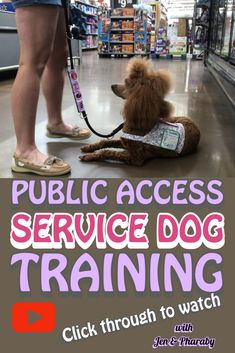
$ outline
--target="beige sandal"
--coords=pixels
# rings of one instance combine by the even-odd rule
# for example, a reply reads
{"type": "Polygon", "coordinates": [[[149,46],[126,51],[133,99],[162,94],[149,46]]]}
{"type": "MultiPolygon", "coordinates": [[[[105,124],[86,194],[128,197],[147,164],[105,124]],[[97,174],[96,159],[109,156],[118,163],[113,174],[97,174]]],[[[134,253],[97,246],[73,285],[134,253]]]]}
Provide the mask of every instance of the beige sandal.
{"type": "Polygon", "coordinates": [[[65,132],[57,133],[52,131],[52,129],[47,126],[47,134],[46,132],[47,137],[52,138],[61,138],[66,137],[66,138],[79,140],[88,139],[91,135],[91,134],[90,130],[85,128],[81,128],[75,125],[71,131],[72,132],[65,132]]]}
{"type": "Polygon", "coordinates": [[[54,156],[50,156],[45,160],[43,164],[36,164],[30,161],[23,158],[18,157],[14,154],[12,161],[12,165],[11,167],[12,171],[19,173],[31,173],[36,174],[42,176],[56,176],[63,175],[68,173],[72,170],[71,169],[70,165],[66,163],[61,159],[54,156]]]}

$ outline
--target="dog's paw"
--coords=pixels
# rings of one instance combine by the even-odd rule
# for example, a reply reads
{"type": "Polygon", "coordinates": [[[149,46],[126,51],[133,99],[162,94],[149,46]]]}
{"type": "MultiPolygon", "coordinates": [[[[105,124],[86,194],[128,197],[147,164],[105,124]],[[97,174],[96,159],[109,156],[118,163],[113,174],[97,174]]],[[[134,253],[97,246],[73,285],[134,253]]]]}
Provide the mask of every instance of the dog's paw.
{"type": "Polygon", "coordinates": [[[85,145],[87,146],[83,146],[81,149],[82,152],[85,153],[93,152],[94,150],[91,145],[85,145]]]}
{"type": "Polygon", "coordinates": [[[82,155],[84,156],[79,156],[79,159],[83,162],[91,161],[93,159],[89,157],[91,156],[89,155],[82,155]]]}

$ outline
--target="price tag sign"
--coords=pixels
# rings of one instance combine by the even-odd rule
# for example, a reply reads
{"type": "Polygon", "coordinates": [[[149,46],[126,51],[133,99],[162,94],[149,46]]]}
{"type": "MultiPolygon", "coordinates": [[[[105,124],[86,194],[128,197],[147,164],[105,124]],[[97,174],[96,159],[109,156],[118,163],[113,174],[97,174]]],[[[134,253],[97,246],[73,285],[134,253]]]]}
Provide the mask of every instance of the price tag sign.
{"type": "Polygon", "coordinates": [[[113,8],[130,8],[135,4],[137,3],[137,0],[113,0],[111,1],[112,7],[113,8]]]}

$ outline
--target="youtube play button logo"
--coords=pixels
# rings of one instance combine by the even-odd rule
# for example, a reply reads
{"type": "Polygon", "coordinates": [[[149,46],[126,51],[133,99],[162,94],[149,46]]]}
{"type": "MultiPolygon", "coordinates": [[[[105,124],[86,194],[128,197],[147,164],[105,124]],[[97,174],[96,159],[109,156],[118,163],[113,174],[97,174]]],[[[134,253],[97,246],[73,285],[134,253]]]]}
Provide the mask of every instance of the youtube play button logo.
{"type": "Polygon", "coordinates": [[[19,332],[50,332],[54,330],[56,321],[56,312],[54,304],[47,302],[18,302],[13,305],[12,310],[12,326],[14,331],[19,332]]]}

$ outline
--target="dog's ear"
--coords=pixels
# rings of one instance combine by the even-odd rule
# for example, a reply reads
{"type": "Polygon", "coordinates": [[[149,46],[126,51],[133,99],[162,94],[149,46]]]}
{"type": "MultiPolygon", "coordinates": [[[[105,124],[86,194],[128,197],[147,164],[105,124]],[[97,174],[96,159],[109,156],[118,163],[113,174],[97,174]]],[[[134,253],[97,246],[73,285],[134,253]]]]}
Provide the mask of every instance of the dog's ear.
{"type": "Polygon", "coordinates": [[[126,99],[127,98],[127,94],[125,85],[119,84],[114,84],[110,86],[112,87],[111,88],[114,94],[119,97],[123,99],[126,99]]]}
{"type": "Polygon", "coordinates": [[[159,70],[155,72],[154,72],[151,77],[151,84],[153,89],[157,94],[159,97],[164,98],[169,91],[171,87],[171,77],[169,73],[167,71],[163,70],[159,70]]]}
{"type": "Polygon", "coordinates": [[[140,79],[146,76],[148,73],[150,69],[150,61],[143,59],[139,59],[133,58],[135,59],[131,59],[127,67],[127,71],[129,79],[134,80],[140,79]]]}

